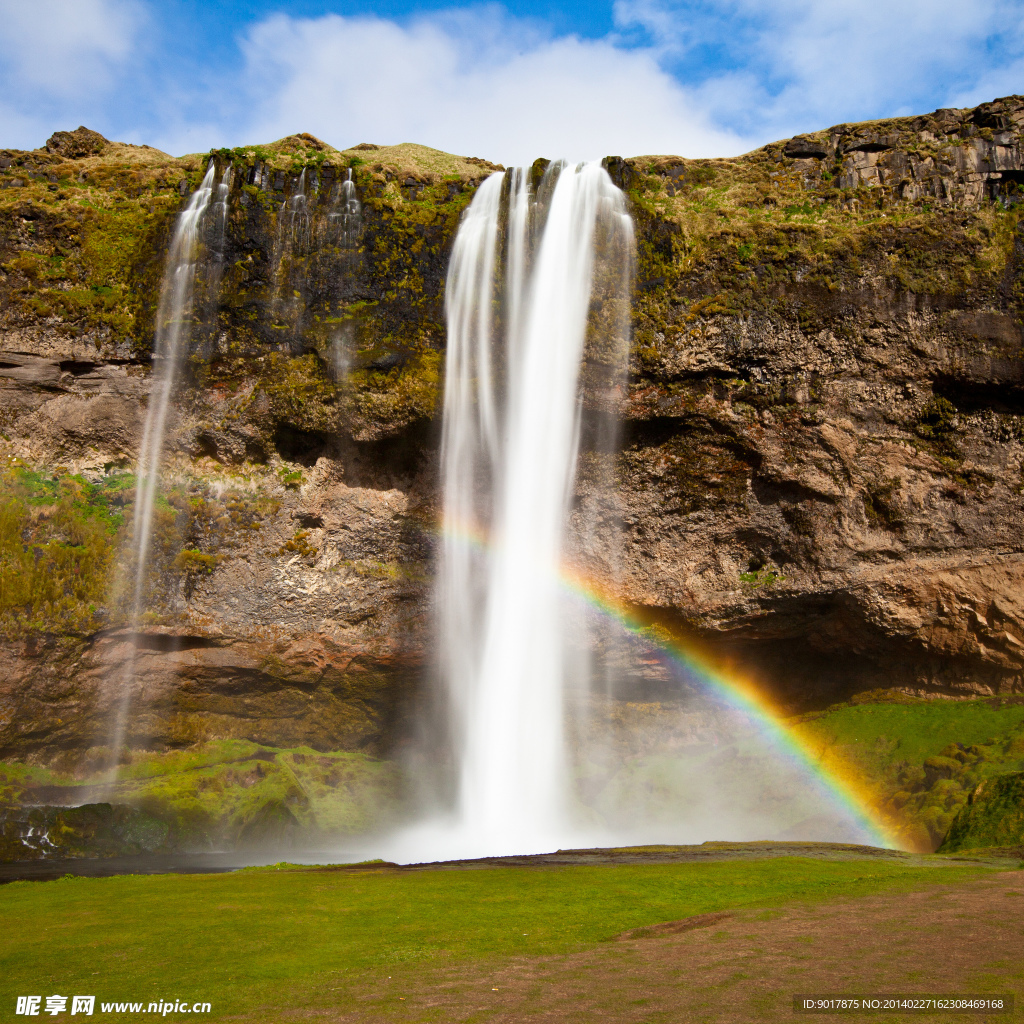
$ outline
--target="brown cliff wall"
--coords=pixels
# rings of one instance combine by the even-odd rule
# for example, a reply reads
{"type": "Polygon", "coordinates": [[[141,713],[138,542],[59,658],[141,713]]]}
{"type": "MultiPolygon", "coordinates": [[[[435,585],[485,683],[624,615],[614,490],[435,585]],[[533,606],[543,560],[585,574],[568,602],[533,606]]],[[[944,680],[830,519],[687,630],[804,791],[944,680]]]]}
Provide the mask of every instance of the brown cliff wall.
{"type": "MultiPolygon", "coordinates": [[[[639,612],[746,666],[794,706],[816,706],[858,691],[892,686],[945,695],[1021,691],[1024,666],[1022,487],[1024,388],[1021,323],[1024,247],[1017,223],[1024,100],[1012,98],[979,108],[835,129],[774,144],[738,160],[610,159],[606,165],[633,202],[639,245],[630,385],[618,401],[623,426],[615,495],[600,490],[597,453],[583,454],[575,523],[604,524],[573,555],[639,612]]],[[[154,612],[131,732],[134,743],[161,747],[221,736],[381,751],[405,728],[403,714],[428,661],[439,385],[443,372],[442,273],[460,213],[486,168],[415,147],[340,153],[297,135],[270,149],[216,154],[236,163],[225,269],[177,408],[171,440],[163,602],[154,612]],[[297,188],[300,163],[320,184],[311,199],[313,223],[329,214],[329,181],[350,164],[367,217],[357,247],[311,241],[281,252],[280,204],[297,188]],[[336,372],[339,343],[350,373],[336,372]]],[[[81,477],[100,489],[132,463],[145,410],[156,281],[172,218],[204,163],[107,145],[98,152],[5,154],[0,162],[0,417],[25,550],[54,542],[55,516],[25,473],[81,477]]],[[[104,742],[102,730],[123,642],[115,603],[83,609],[75,629],[7,607],[0,751],[4,757],[66,760],[104,742]]],[[[110,520],[110,551],[131,520],[130,493],[110,520]]]]}

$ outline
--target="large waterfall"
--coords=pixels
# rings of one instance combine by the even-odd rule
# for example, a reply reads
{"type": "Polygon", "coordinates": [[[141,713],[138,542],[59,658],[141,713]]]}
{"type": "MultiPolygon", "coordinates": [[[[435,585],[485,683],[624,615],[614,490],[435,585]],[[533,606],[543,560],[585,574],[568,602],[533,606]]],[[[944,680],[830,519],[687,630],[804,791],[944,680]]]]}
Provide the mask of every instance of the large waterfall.
{"type": "MultiPolygon", "coordinates": [[[[535,196],[526,170],[492,175],[480,188],[464,218],[454,248],[447,284],[448,353],[442,446],[444,522],[438,592],[441,675],[454,761],[454,819],[433,834],[438,853],[487,855],[544,851],[570,839],[573,827],[563,711],[564,683],[568,675],[560,571],[567,511],[574,483],[581,418],[579,377],[585,346],[603,347],[600,333],[607,328],[594,287],[598,262],[605,300],[619,303],[628,292],[633,228],[622,195],[599,164],[550,167],[535,196]]],[[[423,832],[418,842],[432,844],[423,832]]]]}

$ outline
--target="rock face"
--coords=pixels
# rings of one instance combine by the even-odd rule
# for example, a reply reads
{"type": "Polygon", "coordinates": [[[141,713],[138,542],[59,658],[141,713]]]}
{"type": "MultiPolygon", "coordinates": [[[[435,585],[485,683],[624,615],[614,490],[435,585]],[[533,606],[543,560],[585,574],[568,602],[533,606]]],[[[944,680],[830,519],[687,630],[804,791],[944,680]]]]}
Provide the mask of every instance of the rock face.
{"type": "Polygon", "coordinates": [[[783,156],[794,159],[794,165],[811,183],[831,179],[839,189],[881,186],[890,189],[904,201],[932,200],[963,207],[1003,198],[1024,182],[1020,144],[1024,114],[1018,97],[1011,97],[969,109],[941,109],[927,116],[834,127],[828,131],[793,138],[783,146],[783,156]]]}
{"type": "Polygon", "coordinates": [[[728,651],[793,702],[813,692],[818,700],[880,685],[934,694],[1013,692],[1021,688],[1021,376],[1024,246],[1017,210],[1024,100],[1012,98],[967,111],[838,128],[770,146],[734,163],[657,161],[646,166],[664,182],[661,196],[641,179],[639,161],[611,162],[611,168],[643,212],[634,373],[624,413],[625,445],[619,499],[628,534],[622,588],[637,606],[660,609],[706,644],[728,651]]]}
{"type": "MultiPolygon", "coordinates": [[[[792,708],[809,708],[880,686],[939,696],[1024,690],[1024,335],[1024,235],[1019,220],[1024,99],[1015,96],[976,108],[833,129],[773,144],[737,160],[607,159],[608,170],[629,197],[639,236],[629,388],[584,387],[586,409],[618,411],[622,437],[614,457],[585,437],[573,513],[572,560],[636,610],[750,671],[792,708]]],[[[491,166],[416,147],[361,146],[344,154],[301,134],[267,147],[213,152],[219,174],[233,166],[223,241],[208,251],[197,294],[195,344],[170,435],[156,603],[140,651],[128,731],[132,746],[161,750],[219,738],[384,753],[409,732],[408,711],[430,663],[430,600],[446,259],[462,211],[491,166]],[[339,221],[341,184],[350,174],[363,208],[358,227],[339,221]]],[[[151,382],[149,357],[162,262],[174,217],[205,171],[205,162],[107,142],[82,129],[55,135],[41,152],[0,154],[0,404],[10,523],[0,533],[13,584],[0,597],[5,644],[0,682],[0,757],[70,767],[103,746],[127,644],[116,594],[110,597],[134,503],[129,480],[151,382]],[[58,595],[42,577],[67,580],[58,595]]],[[[599,353],[589,352],[584,381],[607,381],[599,353]]]]}
{"type": "Polygon", "coordinates": [[[310,633],[288,639],[285,624],[279,626],[280,641],[257,637],[251,623],[244,639],[184,633],[148,633],[133,646],[130,635],[116,632],[47,646],[10,645],[4,651],[5,675],[0,691],[5,714],[0,739],[6,757],[71,769],[80,765],[82,752],[107,743],[122,700],[127,700],[129,745],[141,749],[168,749],[212,739],[235,738],[282,747],[357,750],[378,754],[385,746],[402,702],[402,681],[408,674],[400,658],[367,641],[346,649],[325,634],[310,633]],[[133,658],[132,686],[126,693],[123,683],[127,659],[133,658]]]}

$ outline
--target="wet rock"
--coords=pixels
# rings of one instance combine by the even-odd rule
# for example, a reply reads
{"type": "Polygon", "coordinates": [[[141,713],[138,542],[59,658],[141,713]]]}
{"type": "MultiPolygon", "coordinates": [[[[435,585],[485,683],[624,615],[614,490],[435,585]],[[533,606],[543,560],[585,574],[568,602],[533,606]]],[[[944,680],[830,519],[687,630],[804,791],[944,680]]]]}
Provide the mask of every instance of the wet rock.
{"type": "Polygon", "coordinates": [[[105,803],[96,803],[72,807],[33,806],[0,810],[0,861],[118,857],[166,851],[173,848],[173,839],[167,824],[136,808],[105,803]]]}

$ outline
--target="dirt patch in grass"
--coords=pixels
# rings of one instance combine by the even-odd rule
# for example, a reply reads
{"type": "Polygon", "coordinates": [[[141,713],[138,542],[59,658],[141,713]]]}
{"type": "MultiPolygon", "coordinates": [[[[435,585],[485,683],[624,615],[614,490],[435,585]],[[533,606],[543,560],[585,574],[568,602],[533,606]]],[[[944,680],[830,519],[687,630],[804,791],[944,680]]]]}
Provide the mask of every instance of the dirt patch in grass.
{"type": "MultiPolygon", "coordinates": [[[[792,997],[795,993],[1016,994],[1017,1010],[994,1020],[1024,1020],[1024,870],[979,880],[893,896],[881,895],[805,907],[735,912],[698,929],[651,926],[587,951],[557,957],[517,958],[490,965],[461,965],[427,971],[396,966],[376,990],[348,1000],[333,1013],[313,1013],[319,1018],[353,1023],[390,1020],[505,1023],[535,1021],[653,1023],[793,1021],[792,997]]],[[[875,1022],[932,1019],[931,1015],[874,1013],[869,1017],[875,1022]]],[[[942,1020],[990,1019],[974,1015],[942,1014],[942,1020]]]]}

